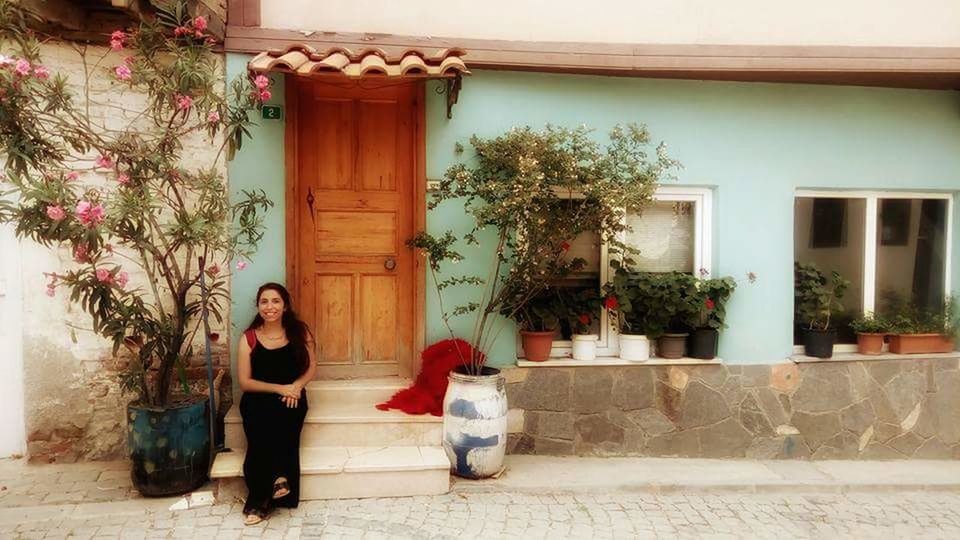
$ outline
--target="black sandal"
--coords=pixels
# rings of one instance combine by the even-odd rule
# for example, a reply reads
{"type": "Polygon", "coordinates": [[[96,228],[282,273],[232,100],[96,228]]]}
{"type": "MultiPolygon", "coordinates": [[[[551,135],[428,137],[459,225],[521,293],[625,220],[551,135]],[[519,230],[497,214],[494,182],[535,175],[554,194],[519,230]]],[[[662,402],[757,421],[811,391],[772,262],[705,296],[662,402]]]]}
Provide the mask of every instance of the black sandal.
{"type": "Polygon", "coordinates": [[[273,498],[278,499],[282,498],[290,494],[290,487],[288,481],[285,479],[279,480],[274,483],[273,498]]]}

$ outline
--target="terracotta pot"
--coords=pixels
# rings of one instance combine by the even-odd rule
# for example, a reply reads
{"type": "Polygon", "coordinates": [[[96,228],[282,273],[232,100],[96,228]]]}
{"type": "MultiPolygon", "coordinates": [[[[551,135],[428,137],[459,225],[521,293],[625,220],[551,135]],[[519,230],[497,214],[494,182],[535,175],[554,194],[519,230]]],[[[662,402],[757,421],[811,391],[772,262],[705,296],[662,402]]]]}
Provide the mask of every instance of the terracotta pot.
{"type": "Polygon", "coordinates": [[[952,339],[940,334],[897,334],[890,337],[890,351],[897,354],[940,353],[952,352],[954,349],[954,343],[952,339]]]}
{"type": "Polygon", "coordinates": [[[526,360],[538,362],[546,361],[549,357],[552,348],[554,332],[550,331],[543,332],[521,331],[522,346],[526,360]]]}
{"type": "Polygon", "coordinates": [[[686,340],[688,333],[680,334],[664,334],[658,339],[657,356],[669,359],[678,359],[683,357],[686,340]]]}
{"type": "Polygon", "coordinates": [[[885,334],[881,333],[857,333],[858,352],[861,354],[870,355],[877,355],[881,353],[884,340],[885,334]]]}

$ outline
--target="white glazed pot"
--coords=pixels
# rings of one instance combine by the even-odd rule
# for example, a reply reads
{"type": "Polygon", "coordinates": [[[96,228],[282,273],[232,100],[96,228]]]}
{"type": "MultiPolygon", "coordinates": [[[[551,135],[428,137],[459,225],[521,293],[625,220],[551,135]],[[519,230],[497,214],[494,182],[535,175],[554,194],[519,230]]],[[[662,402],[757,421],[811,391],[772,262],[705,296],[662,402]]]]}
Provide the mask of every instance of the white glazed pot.
{"type": "Polygon", "coordinates": [[[619,334],[619,357],[624,360],[639,362],[647,361],[650,356],[650,348],[649,341],[645,335],[641,335],[619,334]]]}
{"type": "Polygon", "coordinates": [[[598,335],[581,335],[577,334],[572,336],[572,359],[580,361],[592,361],[596,359],[596,354],[598,335]]]}
{"type": "Polygon", "coordinates": [[[467,375],[453,370],[448,377],[448,385],[443,404],[443,436],[442,445],[451,463],[451,472],[458,476],[474,479],[488,478],[500,472],[503,468],[507,436],[507,400],[505,390],[505,380],[499,369],[484,367],[481,375],[467,375]]]}

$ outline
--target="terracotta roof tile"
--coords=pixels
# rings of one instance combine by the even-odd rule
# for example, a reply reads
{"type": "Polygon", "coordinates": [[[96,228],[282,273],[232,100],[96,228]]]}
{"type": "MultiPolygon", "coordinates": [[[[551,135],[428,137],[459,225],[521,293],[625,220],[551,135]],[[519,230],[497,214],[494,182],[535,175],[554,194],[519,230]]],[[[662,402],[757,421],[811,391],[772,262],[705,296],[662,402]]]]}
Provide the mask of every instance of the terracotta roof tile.
{"type": "Polygon", "coordinates": [[[321,51],[304,44],[295,44],[282,49],[269,50],[261,53],[249,62],[249,68],[254,71],[278,71],[293,72],[304,75],[330,73],[340,73],[352,78],[358,78],[366,76],[384,76],[393,77],[408,76],[440,78],[470,73],[461,57],[466,54],[463,50],[455,48],[439,49],[430,54],[420,49],[408,49],[399,55],[390,55],[381,48],[365,48],[357,53],[342,47],[334,47],[321,51]]]}

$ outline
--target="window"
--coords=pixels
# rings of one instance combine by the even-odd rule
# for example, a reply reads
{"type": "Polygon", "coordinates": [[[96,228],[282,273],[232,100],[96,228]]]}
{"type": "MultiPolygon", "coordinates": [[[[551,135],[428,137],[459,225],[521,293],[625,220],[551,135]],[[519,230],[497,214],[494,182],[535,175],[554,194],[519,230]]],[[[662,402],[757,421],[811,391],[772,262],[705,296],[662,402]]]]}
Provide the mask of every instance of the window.
{"type": "MultiPolygon", "coordinates": [[[[710,189],[674,186],[661,187],[657,191],[651,204],[640,213],[626,215],[627,224],[633,229],[623,240],[640,251],[637,261],[640,270],[655,272],[679,271],[694,273],[702,269],[709,272],[711,267],[711,227],[712,193],[710,189]]],[[[595,234],[584,234],[571,242],[570,256],[583,258],[588,262],[581,272],[568,278],[564,285],[572,288],[597,287],[606,282],[611,274],[608,249],[595,234]]],[[[602,310],[594,320],[593,327],[599,338],[597,356],[615,357],[618,353],[618,341],[616,331],[611,327],[606,312],[602,310]]],[[[571,355],[570,329],[564,327],[557,331],[551,355],[555,358],[565,358],[571,355]]],[[[522,350],[518,335],[518,352],[522,350]]]]}
{"type": "Polygon", "coordinates": [[[813,263],[824,273],[836,271],[851,283],[842,301],[845,310],[834,318],[838,329],[838,343],[851,345],[838,347],[837,351],[852,352],[857,338],[848,325],[852,319],[864,312],[888,313],[893,305],[900,301],[912,302],[923,308],[933,308],[943,301],[945,292],[950,290],[949,276],[951,199],[949,194],[926,193],[799,191],[795,199],[794,253],[796,262],[813,263]]]}

